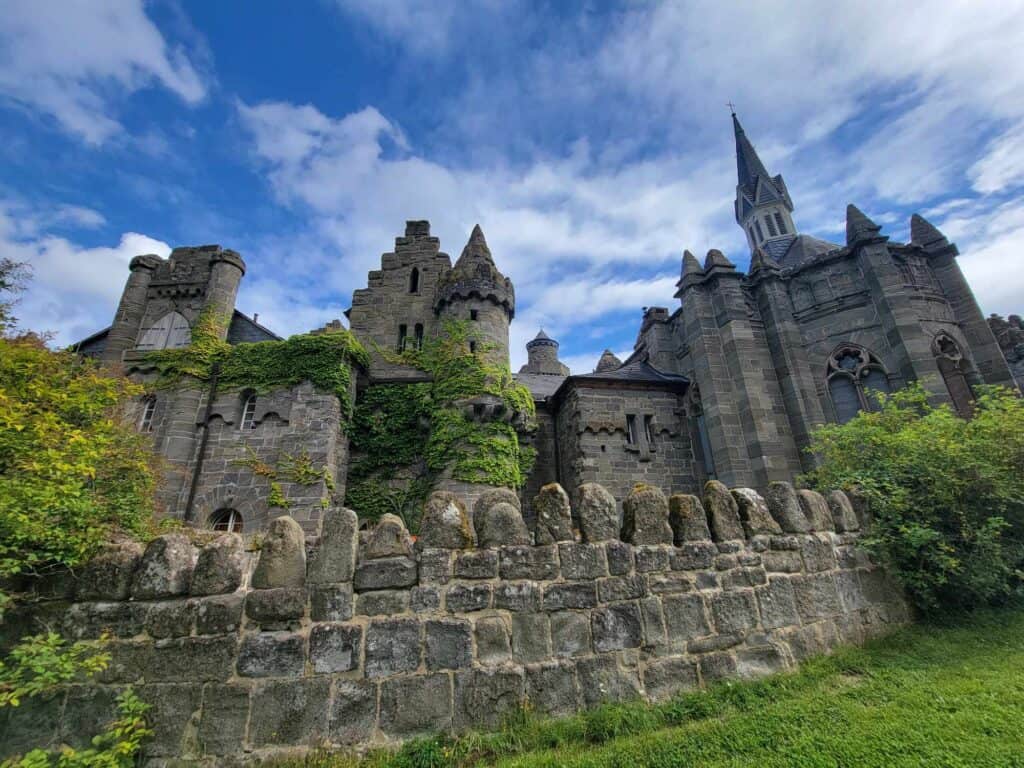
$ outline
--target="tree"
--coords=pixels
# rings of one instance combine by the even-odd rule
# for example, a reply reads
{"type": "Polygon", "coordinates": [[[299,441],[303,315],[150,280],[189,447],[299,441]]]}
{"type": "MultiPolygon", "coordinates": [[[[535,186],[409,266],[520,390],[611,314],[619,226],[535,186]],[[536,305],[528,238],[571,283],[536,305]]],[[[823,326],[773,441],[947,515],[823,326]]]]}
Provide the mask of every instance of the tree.
{"type": "Polygon", "coordinates": [[[15,302],[10,296],[23,290],[30,271],[29,266],[23,262],[17,262],[3,256],[0,260],[0,333],[5,332],[14,326],[16,319],[11,314],[12,308],[15,302]]]}

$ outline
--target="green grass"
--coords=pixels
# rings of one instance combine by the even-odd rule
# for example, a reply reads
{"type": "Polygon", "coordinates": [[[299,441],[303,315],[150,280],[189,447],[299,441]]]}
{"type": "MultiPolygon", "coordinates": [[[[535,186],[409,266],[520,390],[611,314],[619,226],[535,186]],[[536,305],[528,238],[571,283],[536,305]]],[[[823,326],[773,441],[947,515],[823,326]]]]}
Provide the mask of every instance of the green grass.
{"type": "Polygon", "coordinates": [[[397,752],[375,752],[362,759],[319,755],[278,765],[329,768],[421,768],[482,765],[528,768],[544,766],[615,766],[800,767],[991,766],[1024,768],[1024,610],[1018,608],[920,624],[861,648],[843,648],[831,656],[810,660],[798,672],[747,683],[722,684],[707,691],[696,691],[657,706],[634,703],[607,707],[565,719],[549,719],[522,713],[498,732],[410,742],[397,752]]]}

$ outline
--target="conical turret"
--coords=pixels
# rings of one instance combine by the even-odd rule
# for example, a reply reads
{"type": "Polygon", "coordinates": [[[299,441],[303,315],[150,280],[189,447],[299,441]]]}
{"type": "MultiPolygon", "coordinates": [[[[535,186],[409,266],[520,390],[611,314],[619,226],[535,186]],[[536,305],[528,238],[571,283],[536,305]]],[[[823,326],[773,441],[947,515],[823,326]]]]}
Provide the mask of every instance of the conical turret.
{"type": "Polygon", "coordinates": [[[519,373],[568,376],[569,372],[568,367],[561,363],[558,358],[559,342],[552,338],[541,329],[536,336],[526,344],[528,359],[527,364],[521,367],[519,373]]]}
{"type": "Polygon", "coordinates": [[[703,270],[706,272],[713,268],[718,267],[735,270],[735,266],[719,249],[711,249],[707,253],[703,270]]]}
{"type": "Polygon", "coordinates": [[[600,373],[617,370],[622,366],[622,362],[610,349],[605,349],[600,358],[594,371],[596,373],[600,373]]]}
{"type": "Polygon", "coordinates": [[[847,245],[853,245],[859,242],[872,240],[878,237],[881,230],[880,226],[876,224],[854,205],[849,203],[846,213],[846,235],[847,245]]]}
{"type": "Polygon", "coordinates": [[[948,240],[943,233],[923,217],[916,213],[911,216],[911,242],[924,248],[928,248],[937,245],[944,245],[948,244],[948,240]]]}

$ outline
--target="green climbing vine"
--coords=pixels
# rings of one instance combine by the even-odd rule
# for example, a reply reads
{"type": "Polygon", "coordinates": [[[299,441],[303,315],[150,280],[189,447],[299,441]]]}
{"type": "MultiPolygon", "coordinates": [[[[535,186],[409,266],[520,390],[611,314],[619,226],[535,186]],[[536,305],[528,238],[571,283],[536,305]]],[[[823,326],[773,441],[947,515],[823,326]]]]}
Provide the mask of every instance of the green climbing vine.
{"type": "Polygon", "coordinates": [[[230,318],[207,309],[201,312],[193,326],[190,345],[182,348],[153,351],[147,354],[146,360],[158,370],[157,387],[177,385],[188,379],[198,382],[209,382],[215,365],[219,365],[218,388],[223,391],[250,389],[262,393],[308,381],[321,391],[333,392],[339,398],[345,422],[350,419],[353,405],[350,395],[352,364],[368,366],[368,356],[365,350],[348,330],[340,329],[313,334],[296,335],[281,341],[270,341],[232,345],[223,340],[230,318]]]}
{"type": "Polygon", "coordinates": [[[326,493],[321,499],[321,506],[328,506],[331,494],[335,488],[334,480],[327,467],[316,467],[305,449],[296,455],[284,453],[276,467],[262,460],[251,447],[246,446],[246,457],[232,461],[233,465],[247,468],[256,475],[268,479],[269,485],[268,506],[286,509],[290,508],[290,503],[281,485],[282,481],[305,486],[311,486],[321,482],[325,485],[326,493]]]}
{"type": "Polygon", "coordinates": [[[507,365],[491,362],[488,355],[494,347],[477,339],[469,323],[452,320],[445,324],[438,338],[426,340],[422,348],[396,354],[379,350],[386,359],[418,368],[431,376],[430,382],[374,385],[363,392],[354,412],[351,447],[356,458],[351,465],[345,503],[364,517],[375,518],[387,512],[398,514],[415,531],[419,508],[441,473],[449,469],[455,480],[514,488],[522,486],[536,458],[533,448],[519,445],[519,432],[535,429],[535,409],[531,393],[514,381],[507,365]],[[491,408],[490,414],[477,413],[476,408],[491,408]]]}

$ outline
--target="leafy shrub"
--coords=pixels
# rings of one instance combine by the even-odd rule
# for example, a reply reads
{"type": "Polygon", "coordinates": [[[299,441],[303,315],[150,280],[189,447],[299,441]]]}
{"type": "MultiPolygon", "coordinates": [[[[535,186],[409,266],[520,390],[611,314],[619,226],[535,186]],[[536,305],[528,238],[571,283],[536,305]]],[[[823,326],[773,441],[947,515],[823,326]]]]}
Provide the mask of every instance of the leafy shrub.
{"type": "Polygon", "coordinates": [[[855,488],[865,497],[874,520],[863,544],[889,566],[915,603],[926,612],[943,607],[970,607],[1002,600],[1021,589],[1024,569],[1024,401],[1013,390],[981,387],[972,419],[960,419],[948,406],[932,407],[919,384],[880,398],[877,412],[862,412],[845,425],[825,425],[813,433],[811,450],[820,457],[820,466],[803,479],[817,489],[855,488]]]}

